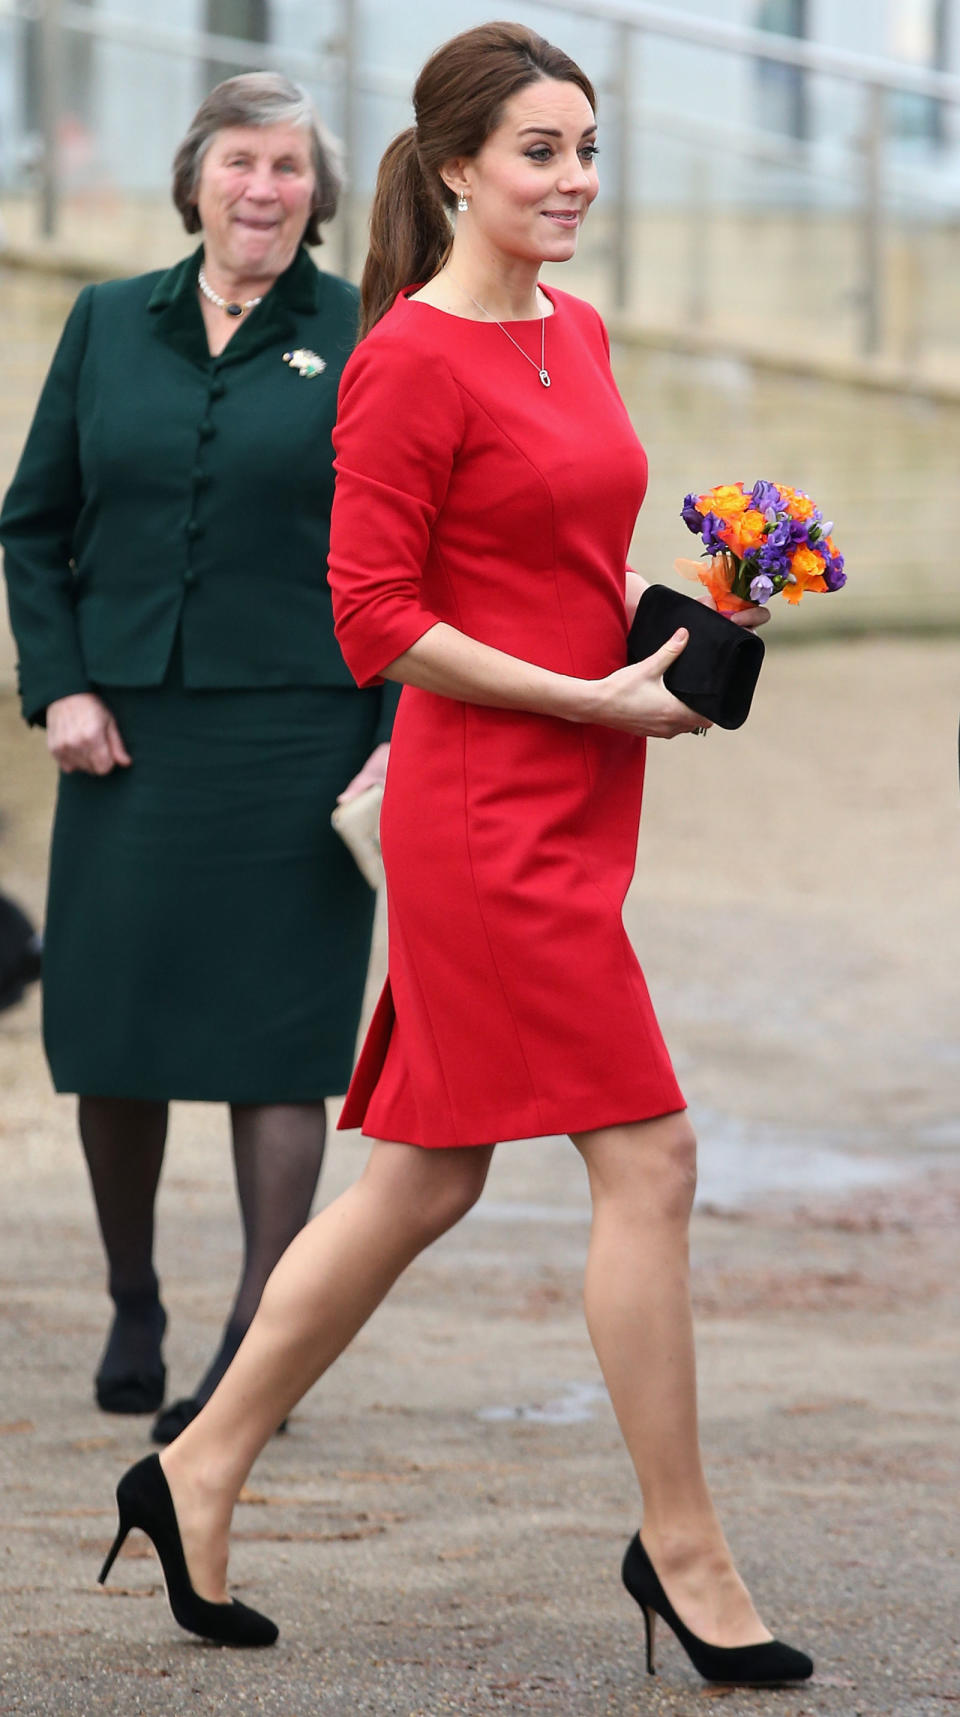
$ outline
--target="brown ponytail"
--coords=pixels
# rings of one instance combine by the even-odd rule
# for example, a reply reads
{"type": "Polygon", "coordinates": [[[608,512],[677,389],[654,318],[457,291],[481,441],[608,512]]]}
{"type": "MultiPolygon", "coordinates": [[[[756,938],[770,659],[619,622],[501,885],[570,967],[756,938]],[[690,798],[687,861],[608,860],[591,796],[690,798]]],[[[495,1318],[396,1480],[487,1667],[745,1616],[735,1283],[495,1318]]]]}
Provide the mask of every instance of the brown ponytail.
{"type": "Polygon", "coordinates": [[[446,163],[475,156],[499,123],[505,103],[521,89],[544,78],[578,85],[596,112],[596,96],[591,82],[571,58],[531,30],[512,23],[492,23],[465,31],[438,49],[422,68],[413,95],[416,124],[393,140],[381,160],[370,220],[370,243],[361,283],[361,338],[387,311],[401,288],[428,280],[440,267],[452,241],[451,211],[455,200],[439,171],[446,163]]]}
{"type": "Polygon", "coordinates": [[[441,180],[435,174],[436,188],[426,177],[418,157],[416,127],[411,127],[394,138],[381,159],[370,217],[369,249],[361,280],[361,339],[386,312],[402,287],[427,281],[439,268],[451,242],[452,230],[440,194],[441,180]]]}

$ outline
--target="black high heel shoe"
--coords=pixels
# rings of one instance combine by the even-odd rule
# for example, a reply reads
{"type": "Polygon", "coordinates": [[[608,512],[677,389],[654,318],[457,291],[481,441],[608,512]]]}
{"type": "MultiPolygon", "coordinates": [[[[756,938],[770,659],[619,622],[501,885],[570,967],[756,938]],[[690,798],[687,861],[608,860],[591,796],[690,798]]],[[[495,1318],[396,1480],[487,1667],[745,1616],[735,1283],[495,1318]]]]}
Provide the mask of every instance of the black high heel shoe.
{"type": "Polygon", "coordinates": [[[162,1566],[169,1605],[176,1621],[183,1629],[220,1644],[245,1647],[266,1647],[276,1642],[279,1630],[269,1618],[235,1600],[215,1604],[198,1596],[190,1581],[172,1497],[158,1455],[150,1455],[136,1464],[122,1477],[116,1489],[119,1518],[118,1531],[97,1580],[103,1585],[130,1529],[139,1528],[151,1539],[162,1566]]]}
{"type": "Polygon", "coordinates": [[[658,1614],[673,1631],[697,1671],[709,1682],[758,1686],[771,1686],[809,1679],[813,1672],[813,1662],[807,1655],[777,1640],[744,1646],[727,1648],[711,1645],[692,1633],[675,1613],[637,1533],[628,1546],[622,1565],[622,1578],[627,1590],[640,1606],[644,1616],[648,1674],[655,1674],[653,1651],[655,1622],[658,1614]]]}
{"type": "Polygon", "coordinates": [[[162,1358],[161,1347],[166,1327],[166,1313],[155,1291],[141,1294],[117,1296],[115,1317],[94,1383],[96,1402],[102,1411],[130,1415],[154,1412],[162,1405],[166,1384],[166,1369],[162,1358]]]}

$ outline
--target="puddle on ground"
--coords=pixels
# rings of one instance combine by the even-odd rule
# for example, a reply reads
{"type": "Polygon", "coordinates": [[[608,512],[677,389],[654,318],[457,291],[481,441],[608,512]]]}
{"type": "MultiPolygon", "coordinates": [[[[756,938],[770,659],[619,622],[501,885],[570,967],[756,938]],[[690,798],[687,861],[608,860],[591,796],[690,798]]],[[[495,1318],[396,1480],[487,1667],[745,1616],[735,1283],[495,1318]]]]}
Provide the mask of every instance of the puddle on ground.
{"type": "Polygon", "coordinates": [[[594,1418],[594,1409],[601,1402],[607,1402],[607,1392],[602,1382],[573,1382],[563,1385],[558,1396],[541,1404],[498,1406],[478,1410],[476,1417],[485,1422],[524,1422],[554,1425],[568,1425],[586,1422],[594,1418]]]}
{"type": "MultiPolygon", "coordinates": [[[[893,1158],[886,1148],[888,1141],[860,1130],[825,1132],[750,1122],[695,1108],[691,1113],[700,1140],[697,1207],[725,1211],[742,1210],[773,1200],[809,1202],[867,1188],[895,1184],[943,1163],[945,1153],[960,1146],[960,1124],[924,1129],[911,1143],[910,1151],[893,1158]]],[[[586,1195],[582,1204],[549,1204],[537,1202],[482,1200],[467,1217],[468,1222],[569,1225],[588,1225],[590,1212],[586,1195]]],[[[544,1142],[563,1146],[564,1140],[556,1138],[544,1142]]]]}
{"type": "Polygon", "coordinates": [[[923,1165],[916,1156],[895,1158],[869,1152],[870,1139],[862,1133],[823,1133],[750,1122],[702,1110],[692,1112],[700,1143],[696,1205],[725,1210],[742,1209],[778,1196],[810,1200],[904,1180],[923,1165]]]}

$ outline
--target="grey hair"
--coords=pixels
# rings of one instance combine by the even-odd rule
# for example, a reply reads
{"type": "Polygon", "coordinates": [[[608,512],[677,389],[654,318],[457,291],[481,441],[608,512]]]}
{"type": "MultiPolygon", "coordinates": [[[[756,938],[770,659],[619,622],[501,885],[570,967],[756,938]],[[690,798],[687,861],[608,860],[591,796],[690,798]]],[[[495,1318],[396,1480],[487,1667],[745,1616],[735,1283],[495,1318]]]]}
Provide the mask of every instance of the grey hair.
{"type": "Polygon", "coordinates": [[[321,245],[320,226],[334,217],[344,180],[341,144],[320,123],[306,90],[282,74],[271,71],[244,73],[219,83],[204,99],[174,157],[172,196],[188,233],[197,233],[201,227],[196,199],[203,159],[215,135],[222,129],[241,126],[260,127],[282,124],[303,128],[308,133],[315,181],[314,199],[303,237],[306,244],[321,245]]]}

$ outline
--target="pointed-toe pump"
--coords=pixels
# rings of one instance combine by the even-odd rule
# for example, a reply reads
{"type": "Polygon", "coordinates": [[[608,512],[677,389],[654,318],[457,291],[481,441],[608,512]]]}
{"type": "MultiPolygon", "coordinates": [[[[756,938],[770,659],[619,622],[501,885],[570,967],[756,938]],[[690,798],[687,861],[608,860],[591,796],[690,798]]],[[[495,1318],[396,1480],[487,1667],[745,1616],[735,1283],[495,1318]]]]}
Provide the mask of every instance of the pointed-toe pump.
{"type": "Polygon", "coordinates": [[[758,1686],[774,1686],[808,1679],[813,1673],[814,1664],[807,1655],[775,1639],[753,1645],[725,1648],[709,1644],[692,1633],[675,1613],[637,1533],[629,1544],[622,1565],[622,1576],[625,1587],[641,1608],[644,1617],[648,1674],[655,1674],[654,1655],[654,1635],[656,1619],[659,1615],[671,1629],[697,1671],[710,1683],[758,1686]]]}
{"type": "Polygon", "coordinates": [[[174,1505],[158,1455],[150,1455],[136,1464],[121,1478],[116,1490],[119,1518],[118,1531],[98,1577],[103,1585],[130,1529],[139,1528],[151,1539],[163,1570],[169,1604],[175,1619],[183,1629],[217,1643],[241,1647],[266,1647],[276,1642],[279,1630],[270,1619],[236,1600],[215,1604],[200,1597],[192,1587],[182,1545],[174,1505]]]}

